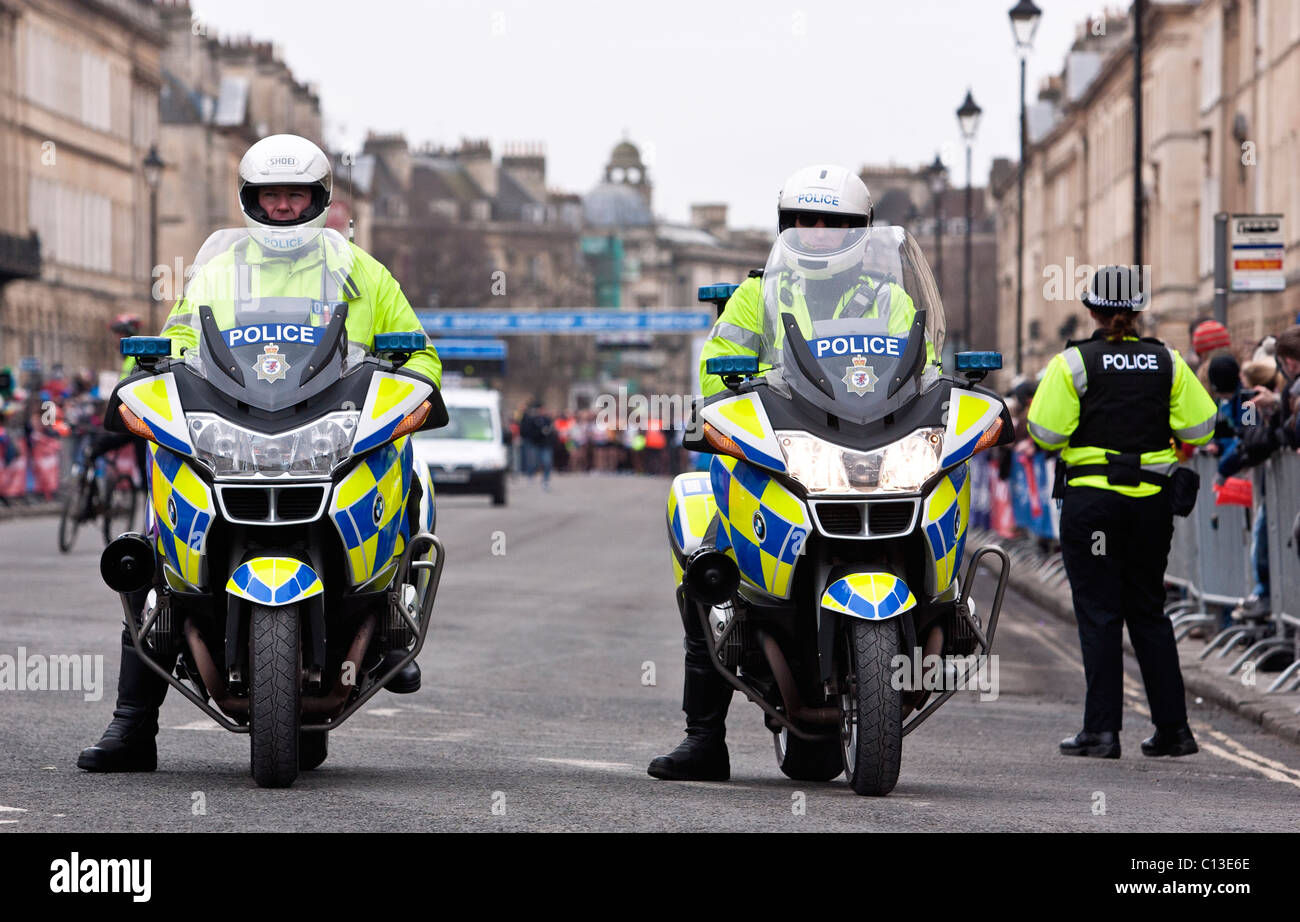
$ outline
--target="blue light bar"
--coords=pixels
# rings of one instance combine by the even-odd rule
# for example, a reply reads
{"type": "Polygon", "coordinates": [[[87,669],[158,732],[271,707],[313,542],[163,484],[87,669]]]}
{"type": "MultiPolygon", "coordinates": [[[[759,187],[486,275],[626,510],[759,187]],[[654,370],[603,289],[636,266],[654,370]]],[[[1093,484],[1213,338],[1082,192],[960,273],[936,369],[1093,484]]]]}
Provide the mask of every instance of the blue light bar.
{"type": "Polygon", "coordinates": [[[425,333],[417,331],[401,332],[380,333],[375,335],[373,351],[378,354],[385,353],[406,353],[418,351],[426,347],[427,341],[425,333]]]}
{"type": "Polygon", "coordinates": [[[1000,352],[991,351],[958,352],[955,357],[956,370],[961,371],[986,370],[997,370],[1002,368],[1002,356],[1000,352]]]}
{"type": "Polygon", "coordinates": [[[719,356],[706,359],[706,373],[714,375],[750,375],[757,374],[759,370],[759,362],[757,356],[719,356]]]}
{"type": "Polygon", "coordinates": [[[171,354],[171,340],[167,337],[134,336],[123,338],[120,342],[120,354],[127,357],[165,357],[171,354]]]}
{"type": "Polygon", "coordinates": [[[726,301],[740,286],[735,284],[716,284],[714,285],[701,286],[698,290],[697,301],[702,302],[709,302],[726,301]]]}

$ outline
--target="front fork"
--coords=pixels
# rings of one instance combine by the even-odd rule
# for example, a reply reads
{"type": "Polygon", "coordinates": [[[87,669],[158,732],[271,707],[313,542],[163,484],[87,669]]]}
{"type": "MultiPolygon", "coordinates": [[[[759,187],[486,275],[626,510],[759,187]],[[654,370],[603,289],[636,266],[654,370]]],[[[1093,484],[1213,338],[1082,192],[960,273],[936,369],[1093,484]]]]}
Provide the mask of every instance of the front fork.
{"type": "MultiPolygon", "coordinates": [[[[725,681],[759,707],[770,719],[801,739],[815,742],[839,740],[838,730],[832,733],[817,733],[806,730],[764,698],[762,694],[727,666],[719,652],[744,616],[734,615],[726,619],[719,635],[714,632],[715,620],[711,615],[711,609],[688,595],[685,585],[678,585],[677,600],[685,618],[689,613],[687,606],[694,607],[708,649],[710,662],[725,681]]],[[[832,721],[817,712],[834,710],[827,708],[807,708],[798,701],[797,691],[789,677],[789,668],[778,646],[770,636],[760,631],[758,635],[765,655],[782,691],[788,707],[817,722],[838,722],[837,711],[832,721]]]]}
{"type": "MultiPolygon", "coordinates": [[[[961,586],[961,592],[956,603],[957,616],[962,618],[973,634],[979,647],[978,655],[990,656],[998,619],[1009,577],[1010,558],[1003,549],[994,545],[987,545],[978,549],[971,555],[961,586]],[[977,569],[989,553],[995,555],[999,559],[998,583],[990,610],[987,627],[982,629],[980,623],[970,612],[969,601],[977,569]]],[[[960,689],[950,688],[920,711],[913,715],[902,727],[904,737],[927,719],[960,689]]]]}
{"type": "MultiPolygon", "coordinates": [[[[397,572],[402,579],[389,594],[389,603],[415,635],[415,646],[408,654],[327,723],[303,725],[304,730],[333,730],[359,709],[391,679],[417,657],[424,644],[446,556],[445,549],[437,537],[426,531],[414,536],[405,548],[397,572]],[[417,594],[414,605],[408,605],[403,593],[406,578],[411,577],[418,583],[417,573],[428,570],[429,579],[422,596],[417,594]],[[432,550],[437,550],[435,561],[421,559],[432,550]],[[418,558],[414,552],[420,547],[418,558]]],[[[126,624],[139,659],[221,726],[234,733],[249,733],[249,725],[235,722],[161,666],[147,652],[143,639],[169,605],[165,585],[160,583],[151,587],[155,593],[155,604],[147,609],[144,619],[138,624],[129,600],[131,593],[119,593],[126,624]]],[[[203,657],[207,650],[195,651],[203,643],[193,622],[187,619],[183,633],[194,655],[203,657]]],[[[358,634],[374,629],[371,621],[366,621],[358,634]]],[[[156,573],[162,573],[160,563],[156,573]]]]}
{"type": "MultiPolygon", "coordinates": [[[[779,646],[771,636],[760,632],[759,639],[765,656],[787,704],[786,712],[777,709],[754,688],[727,666],[721,651],[743,617],[724,605],[721,617],[714,615],[712,608],[692,599],[683,583],[677,590],[677,602],[686,618],[689,614],[688,606],[694,608],[714,667],[726,682],[761,708],[771,720],[801,739],[812,741],[827,741],[840,739],[838,733],[817,733],[806,730],[792,719],[791,714],[801,717],[804,723],[838,723],[838,710],[833,708],[804,706],[799,699],[797,689],[779,646]]],[[[998,546],[988,545],[976,550],[969,559],[959,596],[955,604],[958,617],[962,618],[975,638],[981,655],[990,654],[1009,577],[1010,560],[1005,551],[998,546]],[[969,602],[976,572],[990,554],[998,558],[998,583],[985,627],[970,613],[969,602]]],[[[947,690],[904,724],[902,731],[905,736],[926,720],[959,689],[947,690]]],[[[833,635],[843,622],[841,617],[819,628],[833,635]]],[[[834,675],[833,664],[823,663],[823,672],[830,665],[829,674],[834,675]]]]}

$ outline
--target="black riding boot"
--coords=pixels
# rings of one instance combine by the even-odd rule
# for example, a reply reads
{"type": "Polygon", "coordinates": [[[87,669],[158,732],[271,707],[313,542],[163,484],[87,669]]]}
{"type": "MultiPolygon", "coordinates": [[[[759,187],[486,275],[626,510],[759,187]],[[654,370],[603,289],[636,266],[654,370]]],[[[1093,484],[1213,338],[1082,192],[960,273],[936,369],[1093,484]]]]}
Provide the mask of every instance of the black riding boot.
{"type": "Polygon", "coordinates": [[[725,743],[725,718],[734,690],[708,661],[706,649],[702,657],[693,655],[692,642],[688,639],[683,701],[683,706],[687,719],[686,737],[672,753],[653,759],[648,768],[648,775],[666,780],[726,781],[730,777],[728,753],[725,743]]]}
{"type": "MultiPolygon", "coordinates": [[[[156,743],[159,710],[169,684],[142,662],[130,640],[129,635],[124,629],[117,701],[112,720],[99,742],[81,752],[77,762],[79,768],[93,772],[127,772],[155,770],[157,762],[156,743]]],[[[133,610],[142,609],[147,590],[130,594],[133,610]]]]}

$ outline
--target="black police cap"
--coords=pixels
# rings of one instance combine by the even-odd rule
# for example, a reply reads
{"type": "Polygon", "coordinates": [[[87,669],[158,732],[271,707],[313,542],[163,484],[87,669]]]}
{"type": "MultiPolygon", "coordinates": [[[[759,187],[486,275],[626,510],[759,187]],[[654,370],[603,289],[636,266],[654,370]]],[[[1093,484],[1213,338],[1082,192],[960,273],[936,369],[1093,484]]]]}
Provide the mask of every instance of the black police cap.
{"type": "Polygon", "coordinates": [[[1147,295],[1142,292],[1138,275],[1128,266],[1103,266],[1095,271],[1089,287],[1082,300],[1085,307],[1100,314],[1113,314],[1122,311],[1140,311],[1147,307],[1147,295]]]}

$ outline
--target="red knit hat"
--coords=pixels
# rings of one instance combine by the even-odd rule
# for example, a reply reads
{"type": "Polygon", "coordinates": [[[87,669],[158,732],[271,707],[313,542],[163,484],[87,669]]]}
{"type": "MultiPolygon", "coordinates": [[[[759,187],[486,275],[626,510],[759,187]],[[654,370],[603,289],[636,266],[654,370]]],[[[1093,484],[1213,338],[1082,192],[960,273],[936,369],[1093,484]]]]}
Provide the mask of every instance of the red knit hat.
{"type": "Polygon", "coordinates": [[[1223,348],[1231,348],[1229,333],[1221,323],[1210,319],[1199,324],[1193,332],[1193,347],[1198,356],[1203,356],[1216,349],[1223,348]]]}

